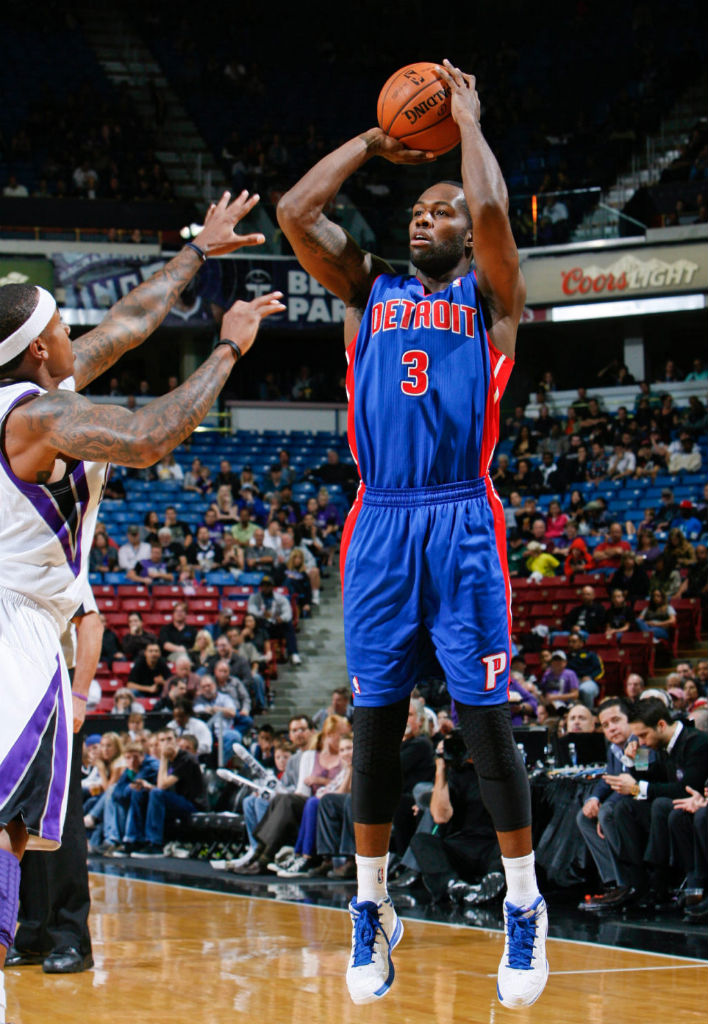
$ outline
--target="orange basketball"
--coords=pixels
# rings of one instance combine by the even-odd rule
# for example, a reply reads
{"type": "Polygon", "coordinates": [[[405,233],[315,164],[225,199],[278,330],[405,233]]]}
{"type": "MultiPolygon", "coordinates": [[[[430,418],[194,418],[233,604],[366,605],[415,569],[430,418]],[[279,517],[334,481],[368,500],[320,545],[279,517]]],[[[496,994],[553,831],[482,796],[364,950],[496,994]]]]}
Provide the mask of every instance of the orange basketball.
{"type": "Polygon", "coordinates": [[[395,72],[387,81],[380,92],[377,105],[378,125],[388,134],[410,148],[432,152],[439,155],[447,152],[460,142],[460,130],[451,115],[450,90],[440,75],[439,64],[425,62],[409,64],[395,72]]]}

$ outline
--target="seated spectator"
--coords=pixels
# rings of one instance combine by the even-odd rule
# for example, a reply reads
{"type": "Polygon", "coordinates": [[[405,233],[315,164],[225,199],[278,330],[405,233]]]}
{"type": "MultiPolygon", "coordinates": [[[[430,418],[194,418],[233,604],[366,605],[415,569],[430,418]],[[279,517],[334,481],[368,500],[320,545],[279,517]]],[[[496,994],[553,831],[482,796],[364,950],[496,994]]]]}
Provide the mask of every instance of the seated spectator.
{"type": "Polygon", "coordinates": [[[263,664],[270,659],[268,632],[264,626],[260,626],[255,616],[251,614],[245,614],[242,627],[238,630],[237,639],[239,653],[251,663],[256,662],[263,664]]]}
{"type": "Polygon", "coordinates": [[[331,502],[328,490],[324,487],[319,489],[315,503],[312,503],[312,499],[308,499],[307,509],[314,517],[322,539],[325,546],[335,546],[344,518],[342,512],[338,506],[331,502]]]}
{"type": "Polygon", "coordinates": [[[259,623],[267,628],[270,639],[285,639],[287,652],[294,665],[299,665],[301,660],[297,650],[297,642],[292,621],[292,610],[288,598],[281,594],[274,593],[272,577],[264,576],[259,587],[258,592],[251,595],[248,600],[248,611],[255,616],[259,623]]]}
{"type": "Polygon", "coordinates": [[[106,625],[106,617],[104,613],[98,613],[103,629],[101,645],[100,660],[110,665],[115,661],[121,661],[125,660],[125,656],[120,647],[120,641],[117,634],[106,625]]]}
{"type": "Polygon", "coordinates": [[[608,468],[608,462],[605,455],[604,446],[598,442],[593,442],[591,445],[586,477],[587,480],[596,484],[607,478],[608,468]]]}
{"type": "Polygon", "coordinates": [[[139,654],[130,670],[127,681],[129,687],[132,693],[139,697],[150,697],[157,698],[162,695],[170,671],[167,662],[162,656],[160,647],[157,642],[147,643],[143,653],[139,654]]]}
{"type": "Polygon", "coordinates": [[[639,614],[636,623],[639,630],[652,633],[657,643],[661,640],[670,641],[670,631],[676,626],[676,613],[674,609],[668,602],[668,597],[660,588],[656,587],[651,590],[648,604],[639,614]]]}
{"type": "Polygon", "coordinates": [[[503,498],[510,494],[514,486],[512,473],[509,464],[509,458],[506,454],[502,453],[498,455],[496,468],[491,475],[492,482],[497,493],[503,498]]]}
{"type": "Polygon", "coordinates": [[[680,569],[689,568],[696,560],[696,554],[693,545],[689,543],[681,529],[673,527],[670,530],[664,551],[664,555],[672,560],[675,566],[680,569]]]}
{"type": "Polygon", "coordinates": [[[672,557],[663,552],[655,561],[654,566],[654,570],[649,580],[650,590],[657,588],[661,589],[669,598],[677,594],[681,584],[681,579],[680,574],[674,563],[672,557]]]}
{"type": "Polygon", "coordinates": [[[556,462],[553,454],[549,451],[545,451],[541,458],[541,462],[532,472],[532,486],[537,494],[549,494],[562,490],[565,485],[562,475],[556,462]]]}
{"type": "Polygon", "coordinates": [[[509,701],[512,723],[513,727],[527,725],[531,722],[535,722],[539,702],[535,694],[521,672],[511,670],[509,685],[509,701]]]}
{"type": "Polygon", "coordinates": [[[158,480],[163,481],[174,481],[183,482],[184,474],[182,469],[175,459],[174,453],[170,453],[158,462],[155,468],[158,480]]]}
{"type": "Polygon", "coordinates": [[[313,726],[319,731],[322,727],[326,719],[332,715],[344,718],[351,723],[354,716],[354,708],[350,701],[351,694],[348,687],[337,687],[332,690],[330,704],[326,707],[320,709],[313,717],[313,726]]]}
{"type": "Polygon", "coordinates": [[[148,559],[140,560],[133,569],[126,573],[127,580],[137,583],[150,583],[163,581],[170,583],[174,582],[174,573],[169,570],[163,552],[163,548],[159,542],[150,546],[150,555],[148,559]]]}
{"type": "Polygon", "coordinates": [[[118,549],[118,564],[121,570],[125,572],[135,569],[137,564],[150,558],[150,546],[144,541],[140,541],[140,529],[138,525],[133,524],[128,527],[127,534],[127,541],[118,549]]]}
{"type": "Polygon", "coordinates": [[[599,681],[604,677],[604,665],[601,657],[594,651],[587,648],[585,639],[580,633],[570,634],[568,641],[568,653],[567,665],[577,676],[581,684],[581,699],[584,703],[590,700],[587,706],[592,707],[600,692],[599,681]],[[595,694],[589,683],[595,683],[595,694]]]}
{"type": "Polygon", "coordinates": [[[358,485],[358,476],[355,465],[348,463],[342,463],[337,451],[333,449],[328,449],[326,455],[326,462],[310,470],[305,474],[305,478],[314,478],[325,485],[338,484],[351,501],[358,485]]]}
{"type": "MultiPolygon", "coordinates": [[[[206,809],[206,798],[204,782],[194,748],[191,753],[179,745],[175,735],[166,730],[162,735],[160,758],[156,783],[152,784],[145,779],[133,780],[139,787],[132,792],[125,830],[125,844],[132,856],[140,857],[162,856],[165,825],[177,817],[187,817],[196,811],[206,809]]],[[[194,747],[194,736],[188,745],[194,747]]]]}
{"type": "Polygon", "coordinates": [[[615,901],[612,909],[629,904],[650,906],[655,910],[667,903],[669,895],[671,847],[668,823],[674,800],[684,798],[687,786],[700,793],[708,773],[708,736],[686,726],[680,721],[673,721],[663,701],[646,697],[636,703],[630,717],[630,724],[640,744],[664,755],[650,766],[643,780],[626,770],[614,775],[604,776],[613,791],[634,799],[619,801],[615,812],[616,854],[622,874],[628,888],[622,899],[615,901]]]}
{"type": "Polygon", "coordinates": [[[114,701],[111,713],[115,715],[129,715],[133,713],[144,714],[144,709],[141,703],[134,699],[133,693],[127,688],[120,688],[114,692],[114,701]]]}
{"type": "Polygon", "coordinates": [[[536,439],[532,436],[530,427],[524,424],[520,429],[516,439],[512,448],[512,453],[517,459],[535,454],[537,443],[536,439]]]}
{"type": "Polygon", "coordinates": [[[612,576],[608,584],[609,591],[619,589],[624,592],[630,607],[634,606],[635,601],[647,598],[649,593],[649,578],[643,566],[643,562],[631,552],[627,552],[622,555],[620,568],[612,576]]]}
{"type": "Polygon", "coordinates": [[[240,518],[238,509],[232,496],[231,488],[227,485],[222,485],[217,489],[216,498],[213,507],[215,509],[217,521],[225,528],[229,528],[234,526],[238,523],[240,518]]]}
{"type": "MultiPolygon", "coordinates": [[[[106,793],[113,787],[125,768],[122,741],[116,732],[106,732],[101,736],[98,744],[94,746],[90,763],[90,771],[82,783],[83,796],[84,826],[95,834],[91,837],[96,847],[100,846],[106,793]]],[[[92,852],[97,852],[92,843],[92,852]]]]}
{"type": "Polygon", "coordinates": [[[248,508],[251,515],[251,520],[261,526],[265,524],[268,516],[268,506],[262,501],[258,495],[257,489],[254,483],[245,482],[241,486],[237,502],[238,509],[248,508]]]}
{"type": "Polygon", "coordinates": [[[702,464],[701,451],[691,435],[687,432],[682,434],[677,448],[672,451],[673,445],[668,446],[670,451],[668,466],[669,473],[674,474],[682,472],[697,473],[701,470],[702,464]]]}
{"type": "Polygon", "coordinates": [[[272,576],[276,557],[273,547],[264,545],[265,533],[262,527],[256,526],[250,544],[245,548],[244,553],[247,572],[265,572],[272,576]]]}
{"type": "Polygon", "coordinates": [[[103,574],[109,572],[116,572],[118,565],[118,551],[110,546],[107,536],[105,532],[97,530],[95,534],[89,555],[89,572],[103,574]]]}
{"type": "Polygon", "coordinates": [[[684,415],[684,423],[686,428],[695,437],[697,437],[708,428],[708,412],[704,403],[695,395],[689,397],[689,405],[688,409],[684,415]]]}
{"type": "Polygon", "coordinates": [[[200,486],[201,474],[203,464],[199,458],[195,457],[191,463],[190,469],[183,475],[183,490],[195,493],[203,493],[200,486]]]}
{"type": "Polygon", "coordinates": [[[619,589],[611,589],[610,606],[605,612],[604,627],[605,635],[609,638],[613,636],[618,640],[622,633],[636,629],[635,616],[631,606],[628,601],[624,591],[619,589]]]}
{"type": "MultiPolygon", "coordinates": [[[[588,481],[589,460],[587,447],[584,443],[580,443],[581,439],[577,436],[578,444],[562,457],[559,463],[559,471],[564,487],[573,487],[588,481]]],[[[578,497],[574,500],[578,501],[581,508],[583,500],[579,490],[572,493],[578,497]]],[[[572,506],[573,499],[571,495],[571,505],[569,510],[572,514],[575,510],[572,506]]]]}
{"type": "Polygon", "coordinates": [[[605,624],[606,612],[605,608],[596,598],[596,593],[593,587],[589,585],[584,585],[581,591],[581,603],[566,614],[563,620],[563,629],[572,633],[580,632],[585,633],[598,633],[602,631],[605,624]]]}
{"type": "Polygon", "coordinates": [[[535,480],[533,476],[529,460],[525,458],[520,458],[517,462],[516,470],[513,475],[512,479],[514,488],[518,490],[522,493],[527,493],[533,490],[535,486],[535,480]]]}
{"type": "Polygon", "coordinates": [[[186,624],[187,610],[187,604],[183,601],[177,601],[173,606],[172,621],[161,627],[158,639],[161,647],[163,656],[168,660],[173,660],[177,654],[187,654],[188,650],[193,646],[196,630],[186,624]]]}
{"type": "Polygon", "coordinates": [[[670,524],[671,529],[680,529],[685,537],[691,541],[696,541],[705,530],[705,526],[698,517],[696,508],[690,500],[684,499],[679,503],[678,514],[670,524]]]}
{"type": "Polygon", "coordinates": [[[258,525],[252,521],[250,509],[246,506],[240,509],[237,523],[232,527],[231,531],[235,541],[238,546],[245,549],[250,545],[258,525]]]}
{"type": "Polygon", "coordinates": [[[212,752],[213,738],[208,726],[193,714],[193,699],[188,696],[177,698],[174,703],[174,707],[171,720],[166,724],[166,728],[176,735],[178,739],[189,735],[196,741],[196,748],[195,752],[199,757],[208,755],[212,752]]]}
{"type": "Polygon", "coordinates": [[[113,788],[107,793],[103,811],[103,844],[100,848],[104,856],[111,857],[125,856],[126,852],[124,842],[124,837],[131,796],[139,787],[139,781],[143,779],[154,785],[157,781],[159,763],[158,759],[144,752],[140,741],[129,741],[124,748],[124,756],[126,767],[113,788]]]}
{"type": "Polygon", "coordinates": [[[224,532],[221,547],[221,568],[230,572],[236,581],[245,569],[245,561],[243,548],[239,547],[231,532],[224,532]]]}
{"type": "Polygon", "coordinates": [[[187,563],[197,566],[204,573],[221,566],[223,557],[221,545],[211,539],[208,527],[203,524],[197,528],[196,536],[185,549],[185,556],[187,563]]]}
{"type": "Polygon", "coordinates": [[[646,570],[651,570],[655,564],[656,560],[661,554],[662,550],[654,534],[651,530],[641,530],[637,535],[637,541],[636,556],[646,570]]]}
{"type": "Polygon", "coordinates": [[[162,696],[153,706],[152,713],[168,713],[172,715],[178,699],[184,697],[188,697],[187,683],[185,679],[172,676],[167,680],[167,694],[162,696]]]}
{"type": "Polygon", "coordinates": [[[135,661],[149,644],[158,644],[157,636],[145,630],[141,613],[135,610],[128,613],[128,630],[121,640],[121,646],[124,656],[130,661],[135,661]]]}
{"type": "Polygon", "coordinates": [[[704,544],[698,544],[695,549],[696,561],[689,569],[686,577],[682,582],[676,594],[676,598],[698,598],[701,602],[705,622],[708,616],[708,547],[704,544]]]}
{"type": "Polygon", "coordinates": [[[275,731],[270,723],[264,723],[259,726],[257,734],[256,741],[250,746],[250,752],[263,767],[271,770],[275,770],[274,748],[275,736],[275,731]]]}
{"type": "Polygon", "coordinates": [[[664,530],[669,529],[672,524],[674,519],[678,516],[679,506],[675,500],[673,492],[670,488],[662,488],[657,517],[656,529],[664,530]]]}
{"type": "Polygon", "coordinates": [[[560,503],[554,499],[549,504],[548,515],[546,521],[546,530],[545,534],[548,539],[555,542],[563,536],[565,528],[569,521],[569,518],[561,509],[560,503]]]}
{"type": "Polygon", "coordinates": [[[221,741],[219,764],[222,766],[230,760],[234,743],[241,743],[245,732],[253,725],[253,720],[248,717],[248,724],[239,722],[238,729],[234,722],[237,712],[235,703],[227,693],[218,689],[215,679],[211,675],[206,674],[200,677],[198,692],[194,700],[193,713],[206,722],[217,744],[221,741]]]}
{"type": "Polygon", "coordinates": [[[577,516],[583,512],[585,501],[584,497],[581,491],[575,488],[571,493],[569,502],[566,509],[568,516],[572,519],[576,519],[577,516]]]}
{"type": "Polygon", "coordinates": [[[533,540],[526,545],[526,567],[530,578],[539,581],[544,578],[553,577],[557,568],[560,564],[559,560],[547,551],[540,542],[533,540]]]}
{"type": "Polygon", "coordinates": [[[631,546],[623,537],[622,524],[615,521],[610,524],[607,538],[599,543],[594,549],[593,555],[597,568],[616,570],[620,568],[622,556],[625,552],[631,553],[631,546]]]}
{"type": "Polygon", "coordinates": [[[566,535],[563,539],[566,543],[567,547],[556,547],[556,555],[566,554],[563,565],[563,573],[571,581],[576,574],[590,572],[594,567],[594,560],[588,549],[585,540],[578,533],[577,525],[573,522],[568,522],[566,529],[566,535]]]}
{"type": "Polygon", "coordinates": [[[285,571],[285,584],[296,601],[300,615],[304,617],[309,616],[313,602],[312,590],[309,578],[305,570],[303,550],[298,548],[293,550],[287,563],[287,567],[285,571]]]}
{"type": "Polygon", "coordinates": [[[182,681],[185,685],[185,691],[188,696],[193,699],[198,689],[200,676],[193,671],[193,667],[190,655],[187,652],[176,654],[172,662],[172,673],[167,680],[163,692],[162,696],[167,694],[174,681],[182,681]]]}
{"type": "Polygon", "coordinates": [[[615,444],[612,456],[608,459],[607,471],[608,477],[612,480],[620,480],[634,475],[636,468],[636,457],[633,451],[626,446],[624,442],[620,441],[615,444]]]}
{"type": "Polygon", "coordinates": [[[202,629],[197,631],[193,645],[189,653],[193,668],[195,672],[199,672],[200,669],[207,670],[208,660],[216,654],[213,638],[207,629],[202,629]]]}
{"type": "MultiPolygon", "coordinates": [[[[544,672],[539,683],[539,688],[546,700],[552,704],[568,704],[579,699],[580,693],[580,683],[575,673],[567,667],[567,656],[563,650],[553,650],[551,655],[549,668],[544,672]]],[[[596,688],[594,683],[589,694],[589,706],[591,706],[596,688]]]]}
{"type": "Polygon", "coordinates": [[[231,742],[241,742],[242,737],[253,727],[253,719],[251,715],[252,707],[252,702],[249,690],[244,682],[236,676],[230,674],[229,664],[225,659],[217,662],[214,667],[213,679],[219,692],[228,695],[233,704],[235,712],[233,723],[233,728],[241,734],[241,738],[231,737],[231,742]]]}
{"type": "MultiPolygon", "coordinates": [[[[221,633],[215,640],[215,654],[207,660],[207,670],[214,676],[217,663],[223,659],[228,663],[230,675],[234,676],[246,683],[250,683],[251,677],[250,662],[241,651],[233,647],[227,635],[221,633]]],[[[227,629],[231,627],[229,622],[227,629]]]]}
{"type": "MultiPolygon", "coordinates": [[[[585,801],[576,818],[577,825],[596,865],[604,891],[600,896],[586,897],[580,909],[596,912],[609,907],[613,901],[624,896],[626,886],[615,852],[618,848],[618,841],[614,829],[614,816],[618,801],[629,798],[614,792],[604,778],[597,782],[591,794],[585,801]]],[[[638,743],[629,723],[630,708],[621,699],[612,697],[602,702],[598,710],[598,718],[608,744],[606,775],[617,776],[633,764],[638,743]]]]}
{"type": "Polygon", "coordinates": [[[228,459],[221,459],[219,465],[219,471],[214,480],[214,484],[217,489],[217,494],[220,487],[228,486],[233,502],[240,488],[240,478],[238,474],[232,470],[231,464],[228,459]]]}
{"type": "MultiPolygon", "coordinates": [[[[584,514],[588,532],[593,535],[601,535],[606,533],[609,528],[610,520],[606,498],[599,496],[594,499],[585,505],[584,514]]],[[[581,533],[586,532],[581,525],[581,533]]]]}
{"type": "Polygon", "coordinates": [[[577,703],[571,705],[566,714],[564,734],[569,735],[581,733],[594,733],[596,726],[596,719],[591,709],[583,703],[577,703]]]}
{"type": "MultiPolygon", "coordinates": [[[[162,550],[162,555],[168,571],[175,573],[185,565],[184,552],[184,547],[181,541],[175,539],[175,533],[179,531],[180,524],[176,523],[171,527],[165,523],[158,531],[158,542],[162,550]]],[[[188,544],[192,542],[192,536],[189,532],[185,540],[188,544]]]]}

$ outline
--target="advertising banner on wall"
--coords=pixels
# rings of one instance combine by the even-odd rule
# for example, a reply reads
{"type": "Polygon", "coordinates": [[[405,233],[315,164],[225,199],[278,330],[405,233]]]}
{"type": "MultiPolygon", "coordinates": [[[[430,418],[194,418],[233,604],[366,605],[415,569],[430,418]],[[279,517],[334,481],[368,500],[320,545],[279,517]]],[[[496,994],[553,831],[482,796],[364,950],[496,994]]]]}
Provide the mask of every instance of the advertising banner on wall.
{"type": "MultiPolygon", "coordinates": [[[[275,289],[283,292],[286,311],[265,321],[264,327],[283,326],[313,330],[343,323],[345,308],[344,303],[329,293],[301,268],[295,259],[263,257],[208,260],[185,291],[165,322],[169,326],[194,326],[211,324],[237,299],[249,300],[275,289]]],[[[60,290],[61,305],[71,309],[96,310],[107,309],[131,290],[164,266],[165,258],[127,258],[104,253],[68,253],[56,253],[53,258],[56,286],[60,290]]]]}
{"type": "Polygon", "coordinates": [[[703,240],[672,245],[634,245],[630,248],[584,249],[561,254],[535,256],[527,252],[522,267],[527,285],[527,303],[531,305],[558,305],[564,303],[579,303],[708,291],[708,245],[703,240]]]}
{"type": "Polygon", "coordinates": [[[54,270],[52,262],[48,259],[41,257],[16,257],[2,255],[0,259],[0,286],[11,284],[22,284],[29,283],[39,285],[50,291],[54,289],[54,270]]]}

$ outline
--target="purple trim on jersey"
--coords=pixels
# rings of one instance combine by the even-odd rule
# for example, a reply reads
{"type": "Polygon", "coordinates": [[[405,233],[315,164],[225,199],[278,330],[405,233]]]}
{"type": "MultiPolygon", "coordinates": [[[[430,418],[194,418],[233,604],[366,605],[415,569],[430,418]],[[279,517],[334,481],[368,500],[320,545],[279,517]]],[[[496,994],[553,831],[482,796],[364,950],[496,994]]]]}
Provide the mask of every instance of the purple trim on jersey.
{"type": "Polygon", "coordinates": [[[53,745],[53,755],[52,760],[53,772],[44,813],[40,823],[40,832],[48,838],[61,840],[61,830],[59,826],[66,787],[68,765],[67,761],[68,741],[66,716],[59,706],[62,700],[61,689],[61,667],[58,666],[54,679],[58,679],[59,691],[57,705],[57,717],[53,745]]]}
{"type": "Polygon", "coordinates": [[[25,727],[0,766],[0,806],[4,805],[22,780],[28,766],[33,759],[39,747],[57,700],[61,685],[61,668],[57,660],[57,668],[43,697],[25,727]]]}
{"type": "MultiPolygon", "coordinates": [[[[62,516],[51,495],[51,491],[43,485],[23,481],[15,475],[3,450],[0,445],[0,462],[7,475],[17,488],[31,503],[34,508],[54,533],[62,546],[66,560],[74,576],[78,578],[81,568],[81,549],[83,520],[90,497],[90,492],[83,462],[79,462],[69,476],[76,494],[76,517],[70,522],[62,516]]],[[[4,419],[25,397],[42,394],[38,391],[27,391],[20,395],[7,410],[4,419]]]]}

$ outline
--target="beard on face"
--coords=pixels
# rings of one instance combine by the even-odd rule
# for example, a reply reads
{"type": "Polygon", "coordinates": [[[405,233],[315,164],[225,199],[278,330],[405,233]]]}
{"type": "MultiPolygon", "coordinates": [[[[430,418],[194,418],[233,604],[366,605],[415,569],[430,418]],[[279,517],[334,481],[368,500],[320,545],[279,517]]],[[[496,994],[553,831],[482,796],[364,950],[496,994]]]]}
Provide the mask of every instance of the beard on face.
{"type": "Polygon", "coordinates": [[[434,279],[439,279],[458,265],[465,255],[465,235],[460,235],[459,237],[440,242],[430,244],[426,250],[419,251],[411,250],[410,255],[410,261],[414,267],[434,279]]]}

